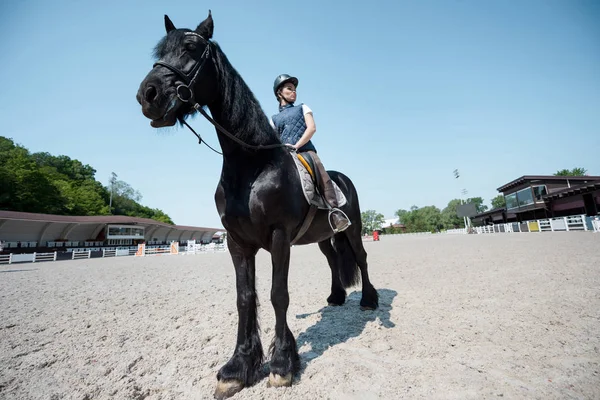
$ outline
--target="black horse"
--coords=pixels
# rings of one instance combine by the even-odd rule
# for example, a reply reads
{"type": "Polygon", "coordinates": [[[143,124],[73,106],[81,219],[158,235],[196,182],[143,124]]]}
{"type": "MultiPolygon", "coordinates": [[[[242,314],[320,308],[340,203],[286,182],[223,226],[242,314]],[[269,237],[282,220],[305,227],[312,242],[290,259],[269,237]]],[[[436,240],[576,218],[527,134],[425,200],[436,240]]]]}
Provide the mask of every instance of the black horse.
{"type": "MultiPolygon", "coordinates": [[[[270,251],[272,258],[272,279],[271,300],[276,316],[275,335],[271,347],[269,386],[289,386],[299,367],[299,358],[295,339],[287,325],[287,311],[289,303],[288,278],[291,242],[297,236],[309,211],[309,205],[303,194],[292,153],[283,145],[251,91],[217,44],[210,40],[213,35],[213,20],[210,14],[195,30],[177,29],[165,14],[165,25],[167,34],[155,47],[155,56],[158,60],[140,85],[137,97],[144,115],[150,119],[153,127],[171,126],[197,111],[210,118],[202,107],[208,107],[216,127],[223,156],[222,172],[215,194],[216,206],[227,233],[227,243],[234,264],[236,277],[238,320],[237,340],[233,356],[219,371],[215,397],[221,399],[232,395],[260,379],[263,354],[257,323],[257,297],[255,287],[255,256],[260,248],[270,251]]],[[[334,234],[329,224],[327,210],[318,210],[308,228],[295,244],[318,243],[330,266],[332,279],[331,292],[327,300],[330,305],[342,305],[346,298],[346,289],[362,281],[361,309],[374,309],[378,308],[378,294],[369,280],[366,255],[361,238],[362,223],[357,192],[350,179],[342,173],[329,171],[331,177],[345,194],[348,202],[341,208],[353,223],[346,231],[334,234]]]]}

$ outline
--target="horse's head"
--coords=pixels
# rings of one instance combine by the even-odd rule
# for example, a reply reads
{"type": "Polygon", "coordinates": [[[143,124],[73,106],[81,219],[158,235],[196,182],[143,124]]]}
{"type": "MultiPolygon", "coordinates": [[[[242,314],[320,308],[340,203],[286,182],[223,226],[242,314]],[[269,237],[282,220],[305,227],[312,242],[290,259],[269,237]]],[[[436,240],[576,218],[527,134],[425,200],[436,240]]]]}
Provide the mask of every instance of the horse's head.
{"type": "Polygon", "coordinates": [[[209,104],[216,91],[216,81],[215,68],[212,56],[214,45],[210,43],[213,33],[213,20],[209,10],[209,15],[194,31],[187,29],[177,29],[166,14],[165,17],[165,27],[168,34],[156,45],[154,53],[158,60],[141,83],[136,97],[142,108],[143,114],[152,121],[150,125],[157,128],[174,125],[178,119],[194,111],[193,106],[197,103],[203,106],[209,104]]]}

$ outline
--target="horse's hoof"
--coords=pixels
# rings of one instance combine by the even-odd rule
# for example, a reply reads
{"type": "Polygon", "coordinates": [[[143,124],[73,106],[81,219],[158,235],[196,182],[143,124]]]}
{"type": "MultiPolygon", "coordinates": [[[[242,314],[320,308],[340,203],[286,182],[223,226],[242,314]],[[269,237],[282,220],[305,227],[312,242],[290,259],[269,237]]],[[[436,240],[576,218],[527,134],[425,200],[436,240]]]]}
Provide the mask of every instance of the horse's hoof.
{"type": "Polygon", "coordinates": [[[214,399],[220,400],[228,398],[232,396],[243,389],[244,385],[243,382],[236,380],[219,380],[216,389],[214,393],[214,399]]]}
{"type": "Polygon", "coordinates": [[[360,309],[363,311],[374,311],[376,308],[365,306],[360,306],[360,309]]]}
{"type": "Polygon", "coordinates": [[[292,374],[290,373],[284,376],[279,375],[271,373],[269,376],[269,381],[268,379],[267,387],[288,387],[292,385],[292,374]]]}
{"type": "Polygon", "coordinates": [[[338,304],[329,302],[328,305],[329,306],[335,306],[333,307],[341,306],[341,304],[338,304]]]}

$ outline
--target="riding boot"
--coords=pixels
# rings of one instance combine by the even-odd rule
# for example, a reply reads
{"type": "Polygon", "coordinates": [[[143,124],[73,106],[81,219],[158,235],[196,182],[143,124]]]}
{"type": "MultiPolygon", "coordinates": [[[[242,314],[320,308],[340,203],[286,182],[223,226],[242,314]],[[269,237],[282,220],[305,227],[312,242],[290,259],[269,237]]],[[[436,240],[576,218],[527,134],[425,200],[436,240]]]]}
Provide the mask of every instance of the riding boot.
{"type": "Polygon", "coordinates": [[[331,220],[332,229],[337,233],[343,231],[348,228],[351,224],[346,215],[338,207],[338,202],[333,183],[318,156],[315,152],[310,151],[318,172],[321,179],[318,179],[319,184],[319,189],[322,194],[325,201],[328,205],[330,209],[328,218],[331,220]]]}

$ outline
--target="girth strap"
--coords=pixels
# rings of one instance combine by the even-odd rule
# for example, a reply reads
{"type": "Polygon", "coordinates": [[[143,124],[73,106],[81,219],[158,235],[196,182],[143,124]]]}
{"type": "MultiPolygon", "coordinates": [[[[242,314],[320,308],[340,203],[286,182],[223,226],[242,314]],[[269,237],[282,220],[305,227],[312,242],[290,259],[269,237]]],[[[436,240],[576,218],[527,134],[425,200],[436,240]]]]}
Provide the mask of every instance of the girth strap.
{"type": "Polygon", "coordinates": [[[317,206],[311,204],[308,211],[306,216],[305,217],[302,225],[300,229],[290,244],[293,245],[304,235],[310,226],[313,220],[317,210],[317,206]]]}

